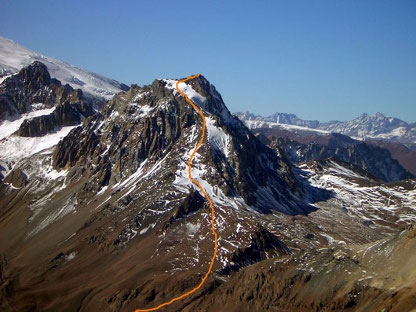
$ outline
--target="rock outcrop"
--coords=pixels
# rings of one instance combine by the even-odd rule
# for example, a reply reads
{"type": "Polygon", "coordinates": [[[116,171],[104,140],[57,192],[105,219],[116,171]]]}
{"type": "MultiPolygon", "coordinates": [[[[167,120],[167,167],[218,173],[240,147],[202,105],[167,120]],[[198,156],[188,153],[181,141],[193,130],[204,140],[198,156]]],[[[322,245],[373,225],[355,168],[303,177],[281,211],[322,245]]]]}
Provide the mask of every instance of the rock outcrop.
{"type": "Polygon", "coordinates": [[[41,109],[55,108],[52,113],[25,120],[21,125],[17,133],[20,136],[30,137],[37,136],[42,136],[64,126],[73,126],[78,124],[84,119],[94,113],[90,100],[85,100],[80,89],[74,90],[70,85],[63,85],[57,80],[51,77],[45,65],[41,62],[35,61],[34,63],[24,68],[18,73],[10,77],[6,78],[0,86],[0,120],[7,120],[11,121],[20,118],[24,114],[41,109]]]}

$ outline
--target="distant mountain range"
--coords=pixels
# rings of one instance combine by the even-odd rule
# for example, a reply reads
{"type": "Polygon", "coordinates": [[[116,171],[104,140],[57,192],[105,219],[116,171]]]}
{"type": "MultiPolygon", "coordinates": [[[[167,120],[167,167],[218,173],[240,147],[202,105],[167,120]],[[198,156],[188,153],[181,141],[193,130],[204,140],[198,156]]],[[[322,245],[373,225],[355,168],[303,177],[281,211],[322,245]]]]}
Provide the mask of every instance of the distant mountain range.
{"type": "Polygon", "coordinates": [[[364,114],[350,121],[331,121],[326,123],[322,123],[316,120],[303,120],[292,114],[280,113],[276,113],[270,116],[266,117],[255,115],[249,112],[239,112],[235,115],[246,124],[246,126],[251,129],[282,127],[286,125],[307,128],[315,130],[324,131],[328,133],[338,133],[346,135],[359,140],[371,139],[386,140],[407,144],[408,143],[416,144],[416,123],[409,123],[393,117],[387,117],[380,113],[373,115],[364,114]]]}

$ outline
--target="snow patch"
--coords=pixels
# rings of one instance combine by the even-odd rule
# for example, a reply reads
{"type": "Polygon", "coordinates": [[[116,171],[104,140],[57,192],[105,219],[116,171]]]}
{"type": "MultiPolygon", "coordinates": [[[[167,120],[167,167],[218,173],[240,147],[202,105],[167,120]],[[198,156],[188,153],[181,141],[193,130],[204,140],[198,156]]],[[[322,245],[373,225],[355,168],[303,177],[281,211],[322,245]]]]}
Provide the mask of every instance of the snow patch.
{"type": "Polygon", "coordinates": [[[141,235],[145,234],[148,230],[153,229],[156,225],[156,223],[151,223],[150,225],[142,229],[139,233],[141,235]]]}
{"type": "Polygon", "coordinates": [[[206,124],[208,136],[208,140],[211,146],[222,153],[227,157],[230,155],[229,146],[230,138],[228,134],[226,134],[222,128],[215,126],[215,120],[211,117],[206,117],[206,124]]]}
{"type": "Polygon", "coordinates": [[[0,159],[5,160],[15,160],[25,158],[37,153],[43,150],[48,149],[56,145],[63,138],[68,135],[71,130],[78,126],[71,126],[69,127],[63,127],[57,132],[40,137],[30,137],[10,136],[0,141],[0,159]]]}
{"type": "MultiPolygon", "coordinates": [[[[202,108],[203,108],[204,105],[206,101],[206,98],[198,93],[189,85],[184,82],[179,82],[178,86],[181,91],[186,94],[188,98],[192,100],[196,105],[202,108]]],[[[176,83],[177,85],[178,80],[168,79],[162,79],[166,84],[166,88],[173,90],[175,96],[178,92],[176,88],[176,83]]]]}
{"type": "MultiPolygon", "coordinates": [[[[48,115],[52,113],[55,109],[55,107],[52,108],[35,110],[31,112],[24,114],[21,115],[21,117],[13,121],[5,120],[0,122],[0,140],[1,140],[9,136],[14,133],[18,130],[25,119],[32,119],[32,118],[44,115],[48,115]]],[[[35,108],[39,107],[39,108],[43,106],[43,104],[40,105],[34,104],[31,105],[35,108]]]]}

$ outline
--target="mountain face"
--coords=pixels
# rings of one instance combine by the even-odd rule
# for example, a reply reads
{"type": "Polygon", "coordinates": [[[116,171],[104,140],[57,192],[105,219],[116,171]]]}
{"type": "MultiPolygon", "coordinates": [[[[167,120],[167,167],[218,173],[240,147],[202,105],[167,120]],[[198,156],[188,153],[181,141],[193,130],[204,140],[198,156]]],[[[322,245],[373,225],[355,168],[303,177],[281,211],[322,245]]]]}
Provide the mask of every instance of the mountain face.
{"type": "MultiPolygon", "coordinates": [[[[77,70],[58,61],[36,55],[6,40],[0,51],[8,55],[5,73],[28,58],[40,57],[44,62],[31,62],[1,79],[0,86],[0,266],[0,311],[133,311],[139,308],[150,308],[188,291],[197,285],[207,270],[213,251],[210,210],[206,199],[189,180],[187,163],[201,135],[202,121],[197,113],[176,90],[177,79],[162,79],[141,87],[136,85],[111,97],[112,87],[98,93],[109,98],[98,111],[92,108],[103,99],[93,94],[86,72],[75,77],[69,86],[66,75],[61,82],[54,74],[77,70]]],[[[412,249],[416,238],[410,225],[415,222],[415,179],[386,182],[406,178],[392,175],[392,163],[380,148],[372,150],[361,142],[320,130],[321,137],[314,137],[315,150],[308,138],[314,131],[300,133],[291,139],[271,133],[253,133],[229,112],[216,88],[203,75],[178,86],[206,115],[206,136],[194,159],[190,170],[212,199],[215,207],[215,228],[219,235],[218,252],[212,273],[200,291],[167,307],[166,311],[254,310],[303,311],[373,309],[415,307],[414,259],[405,252],[412,249]],[[340,156],[326,159],[328,153],[340,156]]],[[[297,130],[306,125],[291,115],[285,120],[298,123],[297,130]]]]}
{"type": "Polygon", "coordinates": [[[294,259],[289,256],[281,257],[278,262],[272,258],[245,268],[236,274],[232,275],[227,282],[207,289],[203,296],[196,298],[187,305],[188,310],[213,311],[281,311],[285,312],[296,311],[385,311],[397,312],[402,311],[412,311],[416,305],[414,295],[416,291],[415,284],[415,272],[411,265],[412,261],[416,261],[414,253],[408,252],[416,247],[416,229],[412,227],[398,235],[372,243],[361,246],[350,247],[338,245],[324,250],[305,252],[300,259],[294,259]],[[387,267],[386,263],[395,263],[387,267]]]}
{"type": "MultiPolygon", "coordinates": [[[[171,81],[157,80],[150,86],[143,87],[133,86],[129,92],[117,94],[104,108],[102,114],[98,114],[89,121],[87,128],[74,130],[59,143],[54,155],[54,165],[56,169],[76,167],[79,162],[88,168],[106,168],[99,170],[94,170],[85,176],[92,181],[100,181],[97,185],[88,183],[95,193],[105,187],[114,187],[123,177],[128,177],[146,163],[161,166],[176,167],[169,161],[188,157],[183,142],[194,142],[196,135],[197,118],[191,107],[178,96],[171,81]],[[193,135],[187,133],[188,128],[193,130],[193,135]]],[[[201,153],[201,169],[213,173],[205,176],[208,185],[216,185],[225,198],[241,198],[245,204],[258,211],[265,212],[275,209],[291,214],[304,213],[311,209],[297,201],[304,193],[302,186],[291,173],[289,165],[277,157],[275,153],[260,142],[243,126],[241,122],[230,114],[216,90],[204,77],[191,82],[187,88],[198,95],[194,99],[208,115],[207,121],[208,143],[201,153]]]]}
{"type": "Polygon", "coordinates": [[[100,107],[104,101],[110,99],[115,93],[128,90],[127,86],[114,80],[109,79],[100,75],[83,70],[63,62],[40,54],[30,50],[10,40],[0,36],[0,83],[6,78],[18,72],[23,68],[37,61],[45,64],[52,78],[58,79],[64,85],[68,84],[75,89],[81,89],[86,97],[91,101],[95,101],[95,105],[100,107]]]}
{"type": "Polygon", "coordinates": [[[112,97],[116,93],[129,88],[118,82],[96,74],[88,72],[52,58],[44,56],[21,46],[10,40],[0,37],[0,181],[11,172],[19,161],[41,151],[52,147],[76,125],[80,124],[83,119],[94,114],[94,110],[100,110],[104,102],[112,97]]]}
{"type": "MultiPolygon", "coordinates": [[[[0,308],[7,311],[54,310],[92,310],[131,311],[138,308],[151,308],[195,287],[205,273],[212,255],[211,215],[206,200],[188,179],[187,162],[201,135],[202,121],[195,111],[175,89],[177,80],[163,79],[141,87],[134,85],[127,91],[118,93],[104,104],[102,111],[84,118],[81,125],[71,127],[58,139],[53,134],[23,139],[15,134],[2,141],[10,142],[19,138],[21,146],[33,140],[44,140],[55,143],[32,150],[30,154],[22,154],[0,184],[0,308]]],[[[290,162],[283,150],[269,148],[237,119],[231,115],[214,86],[201,76],[179,86],[206,115],[207,134],[192,163],[191,171],[213,200],[215,208],[215,226],[220,238],[217,257],[211,274],[201,290],[190,297],[166,307],[166,311],[199,310],[208,311],[238,297],[233,309],[260,310],[279,308],[288,310],[355,307],[366,302],[349,298],[360,290],[362,298],[379,299],[390,285],[364,278],[359,266],[354,266],[357,288],[337,283],[349,276],[345,270],[353,260],[347,257],[350,245],[364,246],[397,234],[415,221],[415,180],[382,183],[356,166],[335,160],[314,160],[297,167],[290,162]],[[328,295],[310,296],[305,307],[297,300],[283,299],[308,296],[301,286],[308,284],[309,291],[322,284],[330,286],[327,293],[340,295],[339,304],[328,295]],[[265,289],[263,299],[256,305],[254,298],[261,299],[260,289],[265,289]],[[327,285],[327,276],[335,276],[327,285]]],[[[399,296],[406,296],[408,306],[415,305],[410,292],[400,291],[399,296]]],[[[403,256],[407,275],[413,272],[403,256]]],[[[385,270],[383,277],[392,278],[395,273],[385,270]]]]}
{"type": "Polygon", "coordinates": [[[84,101],[83,92],[79,89],[75,90],[68,85],[62,86],[60,81],[51,78],[45,65],[39,62],[35,62],[24,68],[16,74],[5,79],[0,85],[0,121],[14,121],[21,118],[27,113],[55,107],[54,111],[48,115],[39,116],[31,119],[25,119],[19,128],[18,135],[26,137],[37,136],[41,136],[56,129],[57,127],[78,125],[81,121],[81,118],[85,118],[94,114],[91,102],[84,101]]]}
{"type": "Polygon", "coordinates": [[[246,111],[247,112],[238,112],[235,114],[238,118],[244,122],[247,127],[251,129],[262,128],[268,127],[274,124],[282,124],[293,125],[315,129],[321,124],[317,120],[311,121],[303,120],[299,118],[293,114],[280,113],[276,113],[270,116],[264,117],[256,115],[246,111]]]}
{"type": "Polygon", "coordinates": [[[4,79],[0,85],[0,162],[1,168],[0,181],[12,170],[17,162],[45,148],[57,145],[59,137],[69,132],[72,127],[79,125],[81,121],[94,114],[93,101],[84,98],[83,92],[79,89],[75,90],[70,85],[62,85],[61,82],[51,77],[45,65],[37,61],[22,69],[17,73],[4,79]]]}
{"type": "Polygon", "coordinates": [[[364,115],[350,122],[333,122],[325,124],[314,121],[303,121],[294,115],[278,113],[269,117],[255,116],[247,112],[236,114],[264,143],[285,153],[289,160],[295,163],[301,163],[307,161],[331,158],[338,159],[359,167],[371,174],[376,178],[388,182],[397,181],[414,177],[416,173],[413,158],[412,140],[413,126],[394,118],[387,118],[380,114],[373,116],[364,115]],[[406,136],[394,137],[394,133],[398,133],[397,127],[404,127],[408,130],[406,136]],[[402,144],[396,141],[403,141],[408,143],[402,144]],[[367,137],[376,139],[370,139],[360,140],[367,137]],[[359,139],[357,133],[361,133],[359,139]]]}
{"type": "Polygon", "coordinates": [[[347,136],[335,133],[324,134],[319,132],[319,134],[307,131],[303,132],[299,129],[295,132],[276,128],[264,128],[252,130],[256,135],[262,136],[264,141],[272,147],[285,154],[288,159],[294,163],[299,164],[315,160],[336,159],[353,165],[367,172],[375,178],[385,182],[391,182],[414,178],[416,177],[403,167],[397,160],[392,158],[390,151],[382,147],[362,141],[355,140],[347,136]]]}
{"type": "Polygon", "coordinates": [[[366,143],[378,146],[384,149],[387,149],[390,153],[392,158],[398,160],[401,166],[402,166],[412,174],[416,176],[416,149],[414,146],[407,144],[402,144],[394,142],[387,141],[373,140],[367,140],[366,143]]]}
{"type": "MultiPolygon", "coordinates": [[[[152,293],[163,291],[181,292],[193,284],[210,257],[209,224],[207,205],[204,199],[194,188],[187,175],[187,161],[200,135],[202,124],[197,113],[175,89],[176,80],[157,80],[151,85],[140,87],[133,85],[129,91],[119,93],[106,103],[103,110],[85,119],[82,126],[75,127],[56,146],[22,159],[14,166],[13,175],[8,174],[0,187],[3,196],[1,200],[1,237],[13,237],[7,240],[1,238],[2,251],[6,256],[7,268],[13,270],[19,257],[25,264],[15,277],[26,275],[28,283],[38,283],[35,292],[16,292],[25,285],[14,279],[10,291],[13,304],[24,310],[48,304],[52,307],[61,306],[65,300],[67,305],[103,306],[114,305],[130,311],[137,304],[148,305],[155,300],[161,300],[160,296],[152,293]],[[77,298],[87,298],[90,289],[102,288],[100,294],[80,303],[77,298]],[[180,272],[178,279],[167,284],[160,281],[175,271],[180,272]],[[45,293],[68,292],[67,298],[57,296],[51,303],[45,293]],[[64,285],[60,276],[64,271],[70,280],[64,285]],[[33,296],[45,299],[31,306],[33,296]],[[48,283],[39,281],[40,275],[47,276],[48,283]],[[124,275],[123,286],[117,277],[118,273],[124,275]],[[80,288],[79,279],[90,281],[80,288]],[[149,272],[158,272],[158,279],[152,278],[149,272]],[[108,279],[95,279],[104,272],[108,279]],[[124,300],[120,302],[118,293],[121,289],[124,300]]],[[[258,227],[260,219],[278,213],[287,216],[309,213],[317,209],[311,205],[309,191],[314,189],[299,175],[293,173],[290,165],[257,139],[241,122],[230,114],[218,92],[203,76],[179,87],[205,112],[207,124],[207,136],[193,163],[192,172],[212,198],[217,209],[216,215],[217,227],[222,230],[217,270],[232,267],[247,265],[280,253],[272,251],[278,247],[289,252],[290,248],[273,233],[258,227]],[[245,248],[252,243],[252,247],[239,254],[238,247],[245,248]]]]}
{"type": "Polygon", "coordinates": [[[303,127],[335,133],[343,134],[360,140],[369,139],[387,140],[402,143],[416,143],[416,123],[409,124],[399,119],[391,117],[386,117],[380,113],[373,115],[363,114],[354,120],[345,122],[337,121],[333,121],[326,123],[320,123],[317,121],[307,121],[299,119],[297,116],[291,114],[277,113],[268,117],[256,116],[247,112],[240,112],[235,115],[247,125],[250,129],[263,128],[271,128],[280,126],[283,124],[303,127]]]}

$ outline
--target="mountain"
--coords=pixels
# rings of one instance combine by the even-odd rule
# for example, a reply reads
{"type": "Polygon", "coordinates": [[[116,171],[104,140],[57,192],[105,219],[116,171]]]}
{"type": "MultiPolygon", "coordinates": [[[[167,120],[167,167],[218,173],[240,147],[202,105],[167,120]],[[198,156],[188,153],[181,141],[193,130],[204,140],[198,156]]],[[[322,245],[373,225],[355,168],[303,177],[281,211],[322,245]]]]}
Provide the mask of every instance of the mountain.
{"type": "MultiPolygon", "coordinates": [[[[166,287],[178,287],[177,292],[194,283],[206,263],[211,244],[207,239],[209,227],[205,200],[193,187],[187,176],[187,161],[200,135],[201,121],[198,115],[175,89],[176,80],[157,80],[150,85],[142,87],[133,85],[129,91],[119,93],[106,103],[102,112],[84,119],[83,125],[73,128],[57,145],[21,158],[1,184],[1,244],[8,272],[22,264],[15,276],[10,298],[22,310],[41,306],[84,305],[89,306],[119,304],[117,292],[133,290],[128,303],[131,308],[136,304],[149,304],[146,293],[166,287]],[[181,285],[175,282],[160,284],[161,279],[182,268],[186,270],[180,275],[181,285]],[[38,285],[29,292],[16,291],[29,285],[16,279],[20,276],[27,276],[26,282],[38,285]],[[49,294],[65,292],[69,296],[57,296],[51,302],[49,294]],[[87,300],[89,289],[103,289],[87,300]],[[80,288],[79,279],[90,281],[80,288]],[[42,299],[37,304],[31,303],[34,297],[42,299]],[[41,275],[46,277],[47,283],[38,280],[41,275]],[[61,274],[69,278],[62,284],[61,274]],[[156,272],[160,275],[156,280],[151,277],[156,272]]],[[[266,230],[258,230],[257,223],[262,217],[278,212],[287,215],[306,214],[317,209],[311,205],[309,190],[300,176],[293,174],[289,165],[255,137],[241,122],[230,114],[214,87],[203,76],[181,87],[205,113],[207,122],[207,136],[205,144],[198,152],[192,171],[213,199],[217,209],[217,226],[222,232],[217,270],[226,267],[239,246],[249,244],[251,235],[258,235],[260,241],[267,236],[271,247],[285,245],[266,230]]],[[[252,247],[258,252],[268,251],[268,243],[252,247]]],[[[240,257],[243,264],[249,255],[243,253],[240,257]]],[[[264,256],[260,256],[246,262],[260,261],[264,256]]]]}
{"type": "MultiPolygon", "coordinates": [[[[259,137],[265,143],[287,157],[287,159],[296,164],[300,164],[314,160],[336,159],[354,165],[370,174],[375,178],[385,182],[391,182],[414,178],[416,176],[410,172],[412,162],[406,162],[402,165],[406,155],[404,151],[394,154],[383,146],[366,141],[359,141],[338,133],[321,133],[298,128],[296,131],[275,127],[269,128],[252,129],[253,133],[259,137]]],[[[391,143],[395,146],[399,145],[406,150],[406,147],[398,143],[391,143]]]]}
{"type": "MultiPolygon", "coordinates": [[[[200,138],[203,124],[200,116],[177,90],[175,79],[160,79],[144,86],[133,85],[127,90],[119,92],[106,101],[83,89],[59,80],[47,62],[36,60],[2,79],[0,83],[0,278],[0,311],[96,311],[133,311],[138,308],[151,308],[182,294],[198,285],[208,268],[213,250],[210,207],[205,197],[188,178],[188,160],[200,138]]],[[[295,164],[289,141],[274,140],[268,133],[253,134],[241,121],[230,113],[216,88],[203,75],[178,85],[204,114],[207,128],[203,144],[197,151],[190,170],[209,195],[215,206],[215,228],[219,236],[217,257],[207,281],[198,292],[167,307],[166,311],[227,309],[248,310],[344,310],[371,307],[414,307],[413,257],[406,257],[406,248],[412,248],[415,237],[409,226],[415,222],[415,180],[385,172],[394,166],[379,149],[369,149],[349,138],[333,136],[316,139],[323,153],[311,153],[300,144],[302,163],[295,164]],[[323,157],[328,149],[339,150],[339,159],[323,157]],[[410,278],[397,279],[397,273],[410,278]],[[385,248],[395,252],[382,254],[385,248]]],[[[17,58],[9,57],[8,62],[19,58],[22,48],[15,45],[17,58]]]]}
{"type": "MultiPolygon", "coordinates": [[[[138,308],[151,308],[195,287],[206,272],[212,253],[211,217],[207,201],[188,179],[187,162],[201,135],[202,121],[198,114],[175,89],[177,79],[162,79],[141,87],[134,85],[127,91],[121,92],[105,103],[102,110],[82,119],[82,124],[71,128],[57,143],[21,156],[0,184],[0,308],[5,311],[54,310],[90,310],[131,311],[138,308]]],[[[272,309],[278,298],[301,298],[306,294],[300,286],[311,280],[308,290],[325,283],[325,276],[335,276],[328,285],[327,297],[318,296],[305,301],[313,307],[339,307],[329,294],[346,292],[339,302],[353,295],[351,288],[339,286],[338,281],[348,278],[348,272],[338,270],[342,254],[334,251],[370,244],[399,235],[415,221],[414,201],[415,180],[407,180],[391,183],[379,181],[361,169],[341,161],[319,160],[308,162],[299,167],[294,166],[280,150],[268,147],[235,117],[231,115],[216,88],[202,76],[178,85],[205,114],[207,125],[207,134],[193,161],[191,171],[213,200],[215,207],[215,226],[220,238],[218,252],[212,274],[199,292],[166,308],[166,311],[198,310],[207,311],[224,303],[224,298],[239,298],[234,308],[266,310],[272,309]],[[302,273],[302,265],[311,273],[310,278],[302,273]],[[262,298],[259,289],[268,289],[262,298]],[[262,300],[256,306],[254,298],[262,300]],[[321,262],[311,261],[319,256],[321,262]],[[314,276],[312,268],[319,270],[314,276]]],[[[362,280],[361,296],[369,301],[379,299],[384,290],[374,279],[362,280]]],[[[291,310],[302,307],[297,300],[288,300],[284,306],[283,299],[277,306],[291,310]]],[[[342,307],[364,305],[365,299],[345,302],[342,307]]],[[[394,272],[378,268],[383,277],[394,278],[394,272]]],[[[359,269],[355,266],[357,280],[367,277],[359,269]]],[[[407,306],[416,306],[411,296],[406,300],[407,306]]],[[[403,266],[409,277],[413,266],[403,266]]],[[[412,292],[398,291],[399,298],[412,292]]],[[[20,137],[17,133],[7,139],[20,137]]],[[[36,139],[45,139],[49,134],[36,139]]]]}
{"type": "Polygon", "coordinates": [[[320,123],[316,121],[304,121],[292,114],[277,113],[268,117],[256,116],[247,112],[235,114],[241,120],[267,145],[285,150],[290,161],[295,163],[332,157],[356,165],[369,172],[375,177],[384,181],[395,181],[414,177],[416,173],[414,158],[416,154],[413,139],[414,125],[409,125],[404,122],[394,118],[387,118],[379,114],[372,116],[364,115],[350,122],[342,122],[320,123]],[[399,132],[398,127],[406,127],[407,134],[399,138],[394,136],[399,132]],[[357,137],[357,133],[361,133],[361,137],[357,137]]]}
{"type": "Polygon", "coordinates": [[[45,64],[52,78],[59,80],[63,85],[68,84],[75,89],[81,89],[87,97],[100,102],[108,100],[116,93],[128,90],[128,86],[100,75],[83,70],[53,58],[42,55],[24,47],[10,40],[0,36],[0,82],[19,71],[23,68],[31,64],[35,61],[45,64]]]}
{"type": "Polygon", "coordinates": [[[83,93],[80,89],[74,90],[70,85],[62,85],[60,81],[51,77],[46,67],[43,63],[36,61],[34,63],[22,69],[17,73],[4,79],[0,85],[0,182],[10,172],[20,160],[28,157],[44,149],[49,148],[57,144],[60,138],[67,134],[73,127],[79,125],[81,121],[94,114],[93,101],[85,98],[83,93]]]}
{"type": "Polygon", "coordinates": [[[46,149],[51,148],[75,126],[80,124],[82,120],[94,114],[97,109],[101,109],[102,105],[116,93],[129,88],[118,82],[96,74],[88,72],[52,58],[44,56],[21,46],[6,38],[0,37],[0,158],[0,182],[6,177],[21,160],[46,149]]]}
{"type": "Polygon", "coordinates": [[[415,254],[408,251],[416,249],[416,229],[412,227],[399,234],[361,246],[345,246],[339,245],[303,253],[301,257],[296,259],[286,256],[279,259],[269,259],[245,268],[230,277],[227,281],[219,285],[212,284],[210,288],[205,290],[203,296],[193,298],[186,307],[187,310],[214,311],[317,311],[389,311],[393,312],[408,311],[414,311],[416,304],[414,295],[416,291],[415,272],[413,265],[415,258],[415,254]]]}
{"type": "Polygon", "coordinates": [[[243,112],[239,112],[235,113],[238,118],[243,121],[248,128],[253,129],[271,127],[275,124],[284,124],[310,128],[315,129],[321,124],[317,121],[306,121],[299,118],[293,114],[280,113],[276,113],[270,116],[264,117],[257,115],[255,115],[247,111],[243,112]]]}
{"type": "Polygon", "coordinates": [[[413,145],[407,144],[403,144],[395,142],[376,140],[367,140],[364,142],[374,145],[378,146],[384,149],[387,149],[390,153],[392,158],[397,160],[403,167],[411,173],[416,176],[416,149],[413,145]]]}
{"type": "Polygon", "coordinates": [[[317,130],[343,134],[360,140],[369,139],[385,140],[407,144],[416,144],[416,123],[409,124],[399,119],[391,117],[386,117],[380,113],[373,115],[363,114],[354,120],[345,122],[337,121],[333,121],[326,123],[321,123],[317,121],[305,121],[292,114],[277,113],[268,117],[256,116],[248,112],[240,112],[235,115],[247,125],[251,129],[262,128],[285,127],[282,125],[288,125],[304,127],[317,130]]]}

